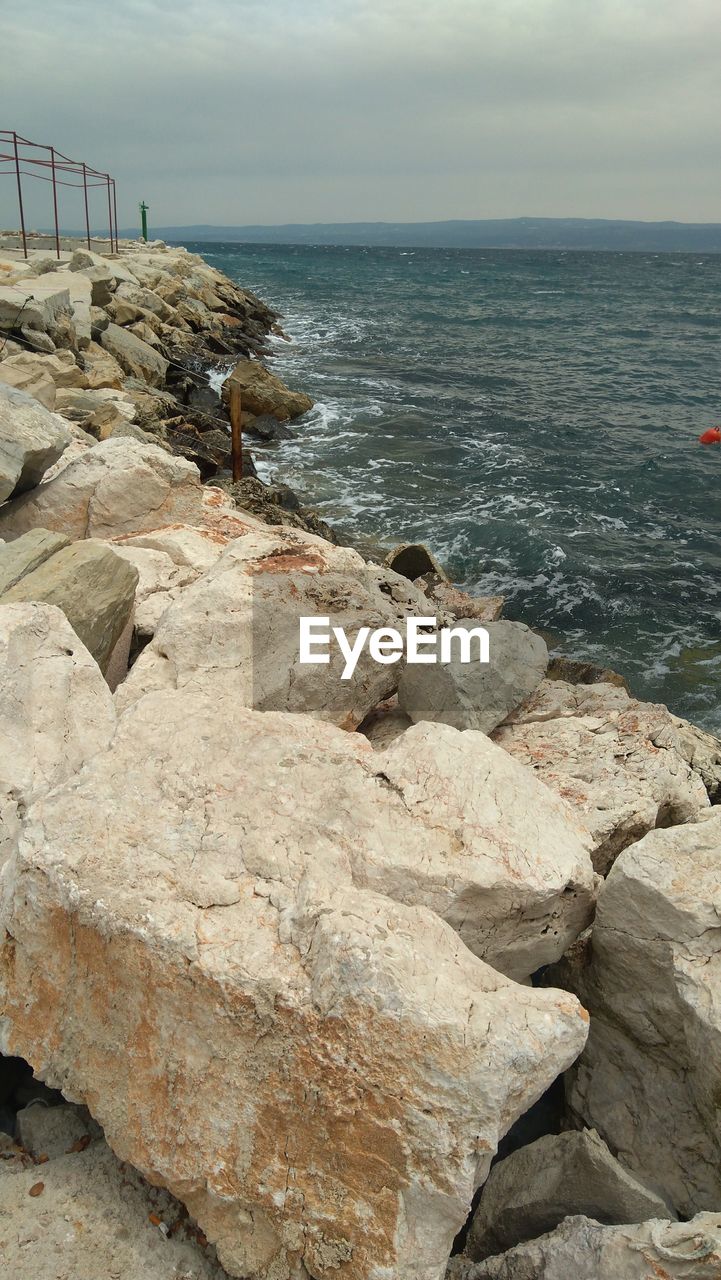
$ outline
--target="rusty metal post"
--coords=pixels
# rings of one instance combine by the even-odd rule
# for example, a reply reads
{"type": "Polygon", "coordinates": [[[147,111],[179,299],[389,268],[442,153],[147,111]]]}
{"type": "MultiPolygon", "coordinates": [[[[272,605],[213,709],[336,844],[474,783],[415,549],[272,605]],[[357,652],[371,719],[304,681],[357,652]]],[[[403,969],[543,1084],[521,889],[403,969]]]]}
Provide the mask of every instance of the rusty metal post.
{"type": "Polygon", "coordinates": [[[113,226],[113,221],[111,200],[110,181],[110,176],[105,174],[106,178],[108,205],[109,224],[110,250],[111,254],[115,251],[114,247],[113,226]]]}
{"type": "Polygon", "coordinates": [[[116,184],[114,179],[112,179],[113,201],[115,232],[115,242],[116,252],[119,252],[118,227],[117,209],[116,188],[116,184]]]}
{"type": "Polygon", "coordinates": [[[55,159],[55,149],[50,146],[52,179],[54,215],[55,229],[56,253],[59,260],[61,253],[60,247],[59,226],[58,212],[57,191],[56,166],[55,159]]]}
{"type": "Polygon", "coordinates": [[[232,476],[233,483],[240,481],[243,477],[242,438],[241,413],[241,387],[231,379],[229,383],[229,405],[231,425],[231,442],[232,476]]]}
{"type": "Polygon", "coordinates": [[[85,213],[87,245],[89,251],[91,248],[91,244],[88,197],[87,176],[87,167],[84,161],[82,165],[83,173],[84,203],[85,213]]]}
{"type": "Polygon", "coordinates": [[[20,171],[20,165],[18,147],[17,134],[15,131],[13,135],[15,166],[16,174],[21,232],[23,246],[24,256],[26,260],[28,256],[23,204],[20,171]]]}

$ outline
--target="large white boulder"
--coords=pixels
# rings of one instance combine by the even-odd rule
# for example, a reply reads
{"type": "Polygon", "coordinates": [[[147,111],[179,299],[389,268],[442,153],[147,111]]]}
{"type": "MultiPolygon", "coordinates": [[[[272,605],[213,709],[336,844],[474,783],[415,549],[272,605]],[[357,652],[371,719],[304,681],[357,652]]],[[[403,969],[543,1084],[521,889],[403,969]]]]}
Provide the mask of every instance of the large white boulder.
{"type": "Polygon", "coordinates": [[[721,1204],[721,1133],[718,1122],[721,1073],[721,811],[713,809],[705,821],[650,833],[619,856],[600,894],[590,953],[590,965],[580,972],[577,985],[592,1014],[589,1046],[570,1082],[569,1100],[576,1117],[597,1128],[623,1164],[685,1216],[721,1204]]]}
{"type": "Polygon", "coordinates": [[[0,381],[0,503],[16,494],[21,494],[39,483],[45,473],[61,456],[71,439],[70,433],[62,418],[50,412],[33,397],[0,381]]]}
{"type": "MultiPolygon", "coordinates": [[[[0,975],[2,1051],[25,1056],[44,1080],[89,1106],[118,1156],[182,1198],[233,1275],[296,1280],[341,1274],[353,1280],[441,1280],[453,1240],[504,1131],[577,1056],[586,1038],[586,1016],[571,995],[516,985],[477,959],[433,912],[354,885],[351,867],[359,836],[370,846],[388,840],[387,816],[401,833],[407,828],[401,798],[378,777],[367,782],[377,797],[376,836],[356,820],[352,737],[306,718],[248,712],[210,696],[189,693],[148,696],[122,717],[111,749],[91,762],[79,777],[33,806],[4,881],[0,975]]],[[[435,838],[426,824],[416,862],[435,838]]],[[[377,769],[377,757],[367,745],[362,753],[377,769]]]]}
{"type": "MultiPolygon", "coordinates": [[[[663,706],[636,701],[621,687],[609,684],[577,685],[545,679],[534,694],[492,734],[495,741],[577,808],[594,836],[594,866],[605,875],[620,851],[652,829],[695,820],[711,805],[700,760],[704,761],[707,776],[713,775],[713,752],[663,706]],[[698,747],[699,765],[694,764],[694,752],[698,747]]],[[[717,743],[716,770],[721,777],[721,744],[717,743]]]]}
{"type": "Polygon", "coordinates": [[[6,859],[27,808],[38,796],[67,779],[73,778],[88,759],[108,746],[116,724],[111,694],[96,664],[58,607],[32,603],[0,604],[0,864],[6,859]]]}
{"type": "Polygon", "coordinates": [[[175,457],[156,447],[130,438],[111,438],[91,448],[85,449],[53,479],[34,491],[0,508],[0,535],[6,539],[15,537],[37,526],[66,533],[74,539],[89,537],[106,538],[183,521],[202,520],[203,495],[197,468],[183,459],[175,457]]]}
{"type": "MultiPolygon", "coordinates": [[[[544,640],[521,622],[493,621],[483,625],[488,637],[489,659],[488,663],[480,662],[478,640],[471,635],[470,648],[472,661],[466,660],[456,639],[450,661],[439,661],[432,665],[410,664],[404,669],[398,691],[399,706],[414,722],[427,721],[446,723],[460,729],[477,729],[489,734],[538,687],[548,667],[548,651],[544,640]]],[[[481,626],[476,619],[462,619],[453,625],[455,630],[472,632],[481,626]]]]}
{"type": "Polygon", "coordinates": [[[211,689],[218,697],[230,697],[240,705],[313,714],[352,730],[378,701],[396,689],[399,667],[379,665],[365,649],[350,679],[340,679],[346,660],[334,644],[327,666],[300,663],[300,617],[330,617],[330,625],[342,627],[353,640],[362,626],[374,628],[402,625],[408,612],[408,592],[415,592],[418,613],[424,608],[422,595],[405,582],[400,603],[393,598],[393,572],[367,565],[358,553],[297,530],[262,527],[232,541],[216,564],[165,613],[155,637],[139,659],[121,693],[124,706],[151,689],[175,687],[211,689]]]}
{"type": "Polygon", "coordinates": [[[101,345],[118,363],[129,376],[140,379],[151,386],[160,387],[164,385],[169,363],[151,346],[136,335],[112,322],[101,334],[101,345]]]}

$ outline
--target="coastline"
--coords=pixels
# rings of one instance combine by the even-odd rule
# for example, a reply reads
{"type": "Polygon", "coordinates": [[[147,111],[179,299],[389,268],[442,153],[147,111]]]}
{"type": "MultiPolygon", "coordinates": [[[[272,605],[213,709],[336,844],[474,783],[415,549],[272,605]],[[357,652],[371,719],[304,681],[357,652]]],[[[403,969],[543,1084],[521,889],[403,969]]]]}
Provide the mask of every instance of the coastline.
{"type": "MultiPolygon", "coordinates": [[[[468,1215],[507,1134],[529,1153],[515,1126],[532,1116],[546,1142],[593,1130],[612,1184],[628,1185],[671,1240],[680,1225],[714,1242],[709,1202],[720,1188],[712,1116],[718,1005],[706,988],[718,925],[712,921],[721,796],[721,742],[658,704],[636,700],[613,671],[550,656],[542,635],[502,615],[502,601],[462,593],[423,547],[407,546],[382,562],[344,543],[282,483],[232,482],[227,411],[207,372],[233,360],[247,431],[280,441],[312,403],[265,367],[282,317],[195,255],[159,244],[123,244],[118,255],[13,256],[0,241],[0,742],[11,743],[1,780],[3,892],[0,908],[0,1062],[23,1058],[41,1082],[37,1096],[79,1131],[50,1155],[30,1133],[28,1081],[10,1091],[13,1132],[4,1157],[17,1175],[4,1210],[22,1237],[28,1200],[67,1186],[66,1156],[80,1157],[89,1181],[98,1160],[121,1185],[124,1160],[167,1195],[160,1207],[143,1185],[134,1212],[152,1280],[158,1280],[146,1218],[205,1280],[233,1277],[443,1280],[456,1236],[470,1226],[467,1249],[447,1274],[482,1280],[484,1249],[513,1250],[523,1240],[468,1215]],[[439,625],[488,626],[493,660],[484,669],[453,659],[436,667],[385,663],[363,650],[346,681],[340,654],[315,667],[298,661],[298,618],[328,617],[350,636],[369,628],[386,633],[432,613],[439,625]],[[683,1032],[690,991],[698,992],[692,1041],[683,1032]],[[566,1072],[566,1099],[549,1092],[566,1072]],[[647,1027],[665,1028],[649,1049],[647,1027]]],[[[608,1181],[584,1198],[570,1177],[561,1215],[606,1212],[608,1181]]],[[[630,1227],[628,1250],[657,1247],[630,1227]]],[[[606,1229],[624,1224],[624,1201],[606,1229]]]]}

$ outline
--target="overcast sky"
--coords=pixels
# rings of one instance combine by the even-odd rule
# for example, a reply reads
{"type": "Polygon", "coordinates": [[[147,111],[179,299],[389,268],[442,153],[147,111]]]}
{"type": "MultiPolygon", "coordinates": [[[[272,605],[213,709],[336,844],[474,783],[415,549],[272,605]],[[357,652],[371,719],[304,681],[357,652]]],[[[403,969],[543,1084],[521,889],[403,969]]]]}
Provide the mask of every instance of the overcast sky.
{"type": "MultiPolygon", "coordinates": [[[[0,124],[113,173],[118,181],[120,226],[135,225],[139,198],[149,202],[151,224],[383,220],[397,221],[537,215],[721,221],[721,2],[715,0],[323,0],[0,0],[2,59],[0,124]]],[[[0,224],[17,224],[12,180],[0,177],[0,224]]],[[[66,227],[80,221],[70,198],[60,216],[66,227]]],[[[47,222],[36,197],[28,196],[31,220],[47,222]]]]}

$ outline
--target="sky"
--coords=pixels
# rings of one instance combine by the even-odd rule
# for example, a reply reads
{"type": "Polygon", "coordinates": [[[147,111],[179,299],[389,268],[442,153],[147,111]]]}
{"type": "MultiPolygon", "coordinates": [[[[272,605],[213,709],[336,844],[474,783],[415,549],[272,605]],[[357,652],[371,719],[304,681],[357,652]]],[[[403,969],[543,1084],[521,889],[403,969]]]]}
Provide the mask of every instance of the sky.
{"type": "MultiPolygon", "coordinates": [[[[155,225],[281,223],[540,216],[721,221],[721,4],[716,0],[347,0],[25,0],[0,0],[2,61],[0,125],[110,172],[117,178],[120,227],[136,225],[138,200],[146,199],[155,225]]],[[[50,223],[47,186],[25,181],[29,221],[38,226],[50,223]]],[[[17,226],[14,180],[0,173],[0,225],[17,226]]],[[[74,192],[62,192],[61,223],[80,226],[80,205],[74,192]]],[[[102,224],[100,194],[94,193],[93,223],[102,224]]]]}

